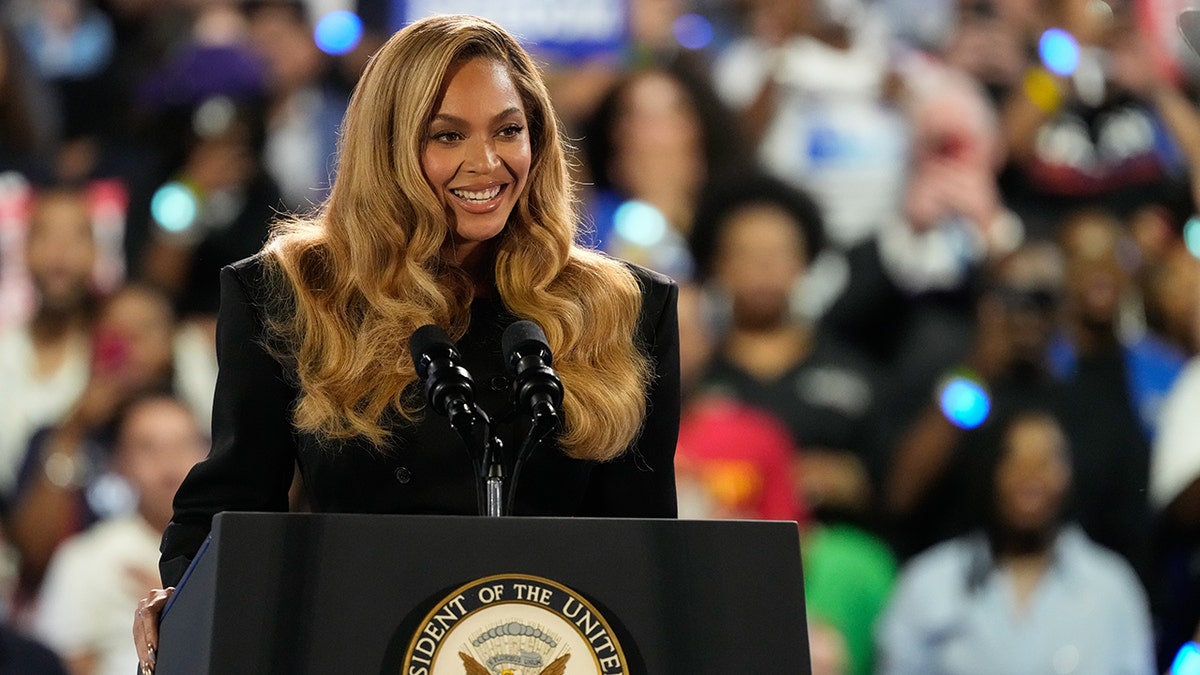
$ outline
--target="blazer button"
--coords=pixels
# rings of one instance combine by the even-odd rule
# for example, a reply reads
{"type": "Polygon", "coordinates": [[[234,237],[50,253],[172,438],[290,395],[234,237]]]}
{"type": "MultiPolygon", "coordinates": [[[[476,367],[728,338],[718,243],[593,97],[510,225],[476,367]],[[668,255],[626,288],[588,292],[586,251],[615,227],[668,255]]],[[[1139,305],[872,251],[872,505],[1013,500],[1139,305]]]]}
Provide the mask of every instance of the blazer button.
{"type": "Polygon", "coordinates": [[[395,470],[395,477],[398,482],[402,484],[406,484],[410,482],[412,478],[412,472],[406,467],[401,466],[395,470]]]}

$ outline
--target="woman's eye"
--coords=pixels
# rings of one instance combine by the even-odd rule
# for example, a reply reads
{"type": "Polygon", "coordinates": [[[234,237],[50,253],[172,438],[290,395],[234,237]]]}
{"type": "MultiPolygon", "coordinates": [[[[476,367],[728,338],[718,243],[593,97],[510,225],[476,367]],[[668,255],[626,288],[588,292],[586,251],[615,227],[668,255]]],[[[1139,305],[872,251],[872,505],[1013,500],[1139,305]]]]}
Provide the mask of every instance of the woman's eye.
{"type": "Polygon", "coordinates": [[[520,135],[524,130],[523,126],[516,124],[512,124],[501,129],[500,134],[502,136],[508,138],[514,137],[520,135]]]}
{"type": "Polygon", "coordinates": [[[454,131],[444,131],[433,134],[433,138],[438,141],[445,142],[455,142],[463,139],[462,135],[454,131]]]}

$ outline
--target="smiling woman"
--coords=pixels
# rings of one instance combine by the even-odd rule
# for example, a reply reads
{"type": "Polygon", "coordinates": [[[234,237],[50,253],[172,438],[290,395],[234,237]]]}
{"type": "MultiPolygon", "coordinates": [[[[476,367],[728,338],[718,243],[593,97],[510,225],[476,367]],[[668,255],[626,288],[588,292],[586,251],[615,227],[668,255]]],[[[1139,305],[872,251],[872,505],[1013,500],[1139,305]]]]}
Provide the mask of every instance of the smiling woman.
{"type": "MultiPolygon", "coordinates": [[[[416,22],[392,37],[366,67],[343,120],[338,174],[327,201],[314,213],[281,221],[263,252],[222,270],[218,352],[220,368],[214,403],[212,453],[194,468],[175,496],[173,519],[164,536],[160,567],[165,587],[179,581],[220,511],[279,511],[288,509],[288,489],[298,464],[311,509],[324,512],[470,514],[477,512],[474,470],[445,419],[425,414],[407,342],[417,328],[434,323],[452,336],[476,382],[476,400],[485,410],[501,411],[512,406],[500,355],[503,330],[518,320],[531,320],[543,328],[563,385],[562,429],[555,443],[526,462],[513,511],[522,516],[674,517],[676,513],[673,461],[679,422],[677,287],[667,278],[576,245],[577,217],[561,131],[540,73],[517,41],[492,22],[468,16],[440,16],[416,22]]],[[[142,600],[133,632],[145,670],[152,670],[158,616],[171,591],[158,589],[142,600]]],[[[520,422],[497,414],[492,431],[509,447],[516,447],[520,422]]]]}
{"type": "MultiPolygon", "coordinates": [[[[503,228],[526,184],[531,162],[531,151],[525,114],[519,94],[504,64],[480,56],[466,62],[449,73],[429,128],[429,137],[422,156],[422,168],[431,185],[446,204],[447,214],[454,227],[455,255],[458,263],[468,268],[479,244],[497,235],[503,228]]],[[[475,254],[475,264],[482,263],[475,254]]]]}

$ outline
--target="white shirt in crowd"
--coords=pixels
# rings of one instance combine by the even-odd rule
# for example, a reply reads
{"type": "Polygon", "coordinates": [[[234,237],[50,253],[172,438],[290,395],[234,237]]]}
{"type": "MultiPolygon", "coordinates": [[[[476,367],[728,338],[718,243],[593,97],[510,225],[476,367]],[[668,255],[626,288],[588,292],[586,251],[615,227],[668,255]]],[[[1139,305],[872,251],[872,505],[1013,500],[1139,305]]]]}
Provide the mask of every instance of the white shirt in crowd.
{"type": "Polygon", "coordinates": [[[41,428],[56,424],[70,409],[84,389],[88,382],[90,354],[87,343],[82,339],[71,345],[63,363],[53,372],[41,377],[35,371],[36,358],[34,344],[26,326],[14,326],[0,333],[0,438],[0,495],[11,495],[31,436],[41,428]]]}
{"type": "Polygon", "coordinates": [[[141,587],[143,578],[156,578],[161,534],[135,514],[101,521],[86,531],[64,542],[54,555],[41,589],[34,612],[33,633],[66,660],[89,653],[98,655],[95,675],[128,675],[137,671],[138,660],[131,636],[132,617],[139,600],[150,589],[141,587]]]}

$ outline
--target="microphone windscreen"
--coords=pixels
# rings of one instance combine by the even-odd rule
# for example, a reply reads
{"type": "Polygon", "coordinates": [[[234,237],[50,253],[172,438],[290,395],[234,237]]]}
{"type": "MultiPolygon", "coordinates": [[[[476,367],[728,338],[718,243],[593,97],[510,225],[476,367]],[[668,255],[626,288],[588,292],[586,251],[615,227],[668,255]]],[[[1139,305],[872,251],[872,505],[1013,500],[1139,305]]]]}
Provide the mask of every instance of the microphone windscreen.
{"type": "Polygon", "coordinates": [[[410,338],[409,344],[411,356],[415,368],[419,377],[424,380],[427,374],[426,369],[427,363],[423,357],[431,351],[441,348],[447,348],[453,352],[454,344],[444,330],[433,324],[428,324],[417,329],[410,338]]]}
{"type": "Polygon", "coordinates": [[[551,365],[551,352],[543,330],[534,322],[527,320],[519,320],[509,325],[505,330],[502,337],[502,349],[505,362],[511,366],[513,354],[521,350],[531,347],[543,349],[546,357],[546,365],[551,365]]]}

